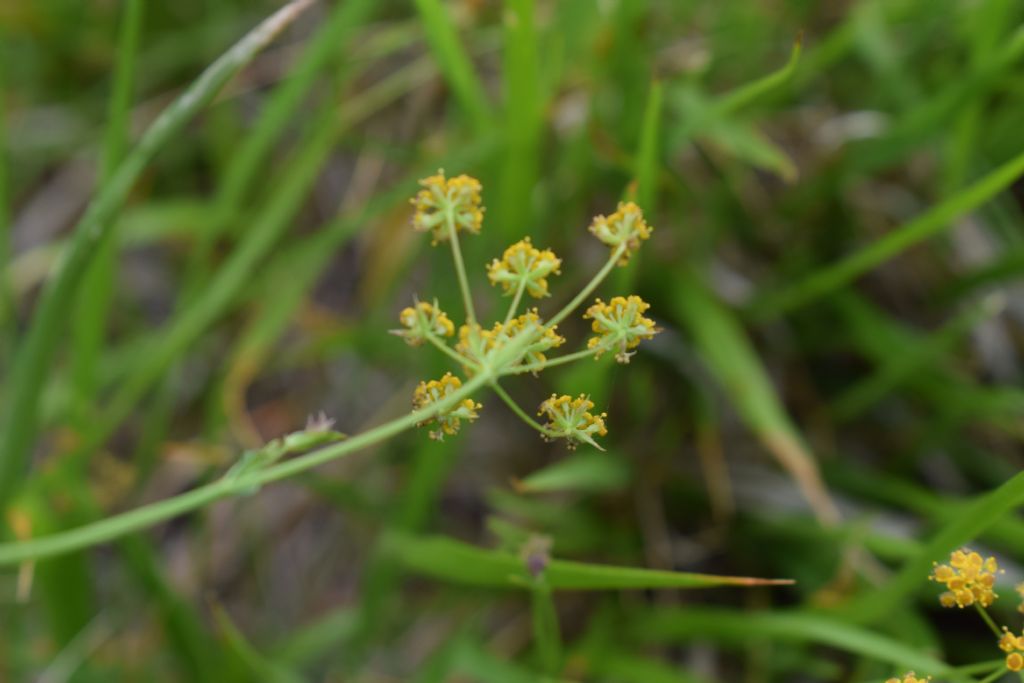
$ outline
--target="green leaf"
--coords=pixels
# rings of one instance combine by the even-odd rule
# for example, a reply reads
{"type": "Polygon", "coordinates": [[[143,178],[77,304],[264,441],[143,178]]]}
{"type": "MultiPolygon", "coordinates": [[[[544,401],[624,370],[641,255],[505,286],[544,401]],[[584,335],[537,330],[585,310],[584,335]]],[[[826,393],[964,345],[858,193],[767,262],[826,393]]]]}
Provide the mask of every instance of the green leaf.
{"type": "Polygon", "coordinates": [[[621,489],[629,481],[629,468],[622,455],[603,452],[581,452],[556,462],[529,475],[514,484],[517,490],[524,493],[546,493],[559,491],[598,492],[621,489]]]}
{"type": "MultiPolygon", "coordinates": [[[[384,540],[385,551],[410,570],[448,582],[483,587],[528,589],[533,581],[523,560],[514,554],[483,549],[441,536],[419,537],[395,533],[384,540]]],[[[792,582],[787,580],[721,576],[591,564],[552,559],[544,572],[547,583],[553,590],[603,590],[668,588],[693,589],[726,586],[784,585],[792,582]]]]}

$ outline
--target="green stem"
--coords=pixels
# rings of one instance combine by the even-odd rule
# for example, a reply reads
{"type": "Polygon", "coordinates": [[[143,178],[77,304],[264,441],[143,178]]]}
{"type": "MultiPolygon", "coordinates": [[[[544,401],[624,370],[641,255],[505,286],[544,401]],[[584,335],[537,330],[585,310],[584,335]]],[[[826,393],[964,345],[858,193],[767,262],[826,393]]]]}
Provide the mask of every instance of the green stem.
{"type": "Polygon", "coordinates": [[[527,424],[545,436],[555,439],[558,435],[541,425],[526,413],[496,381],[491,381],[490,386],[495,392],[517,416],[527,424]]]}
{"type": "Polygon", "coordinates": [[[506,371],[505,374],[510,375],[516,375],[530,372],[534,372],[589,357],[594,356],[597,350],[588,348],[569,354],[564,355],[549,359],[542,363],[533,363],[514,367],[506,371]]]}
{"type": "Polygon", "coordinates": [[[997,638],[1001,638],[1003,635],[1003,631],[998,627],[985,608],[976,602],[975,607],[977,611],[981,616],[985,622],[993,632],[997,638]]]}
{"type": "Polygon", "coordinates": [[[580,292],[564,307],[549,320],[546,324],[546,328],[552,328],[560,322],[580,305],[608,275],[615,266],[628,246],[624,243],[618,246],[611,254],[611,256],[602,268],[580,292]]]}
{"type": "Polygon", "coordinates": [[[978,682],[980,683],[992,683],[1000,678],[1008,671],[1005,667],[1006,666],[1002,666],[997,669],[988,676],[978,682]]]}
{"type": "Polygon", "coordinates": [[[461,251],[452,207],[450,205],[445,213],[445,218],[454,261],[467,319],[470,324],[475,324],[476,318],[470,289],[461,251]]]}
{"type": "Polygon", "coordinates": [[[312,4],[310,0],[297,0],[282,8],[248,34],[200,75],[196,81],[155,120],[86,210],[56,270],[45,285],[27,333],[18,347],[9,384],[9,409],[0,438],[0,509],[4,508],[19,482],[24,479],[24,470],[36,438],[40,396],[62,335],[61,330],[66,321],[82,277],[110,229],[114,216],[123,204],[135,182],[157,151],[173,139],[189,120],[213,98],[223,85],[244,66],[283,29],[312,4]]]}
{"type": "Polygon", "coordinates": [[[527,278],[524,274],[520,279],[513,299],[505,317],[503,325],[507,326],[514,316],[517,310],[527,283],[527,278]]]}
{"type": "Polygon", "coordinates": [[[157,502],[65,532],[23,542],[0,544],[0,566],[41,559],[89,547],[116,539],[127,534],[144,529],[224,498],[249,492],[262,485],[290,477],[328,462],[381,442],[450,408],[490,382],[493,378],[488,372],[481,372],[460,388],[436,404],[391,421],[351,438],[306,454],[236,478],[220,479],[175,497],[157,502]]]}

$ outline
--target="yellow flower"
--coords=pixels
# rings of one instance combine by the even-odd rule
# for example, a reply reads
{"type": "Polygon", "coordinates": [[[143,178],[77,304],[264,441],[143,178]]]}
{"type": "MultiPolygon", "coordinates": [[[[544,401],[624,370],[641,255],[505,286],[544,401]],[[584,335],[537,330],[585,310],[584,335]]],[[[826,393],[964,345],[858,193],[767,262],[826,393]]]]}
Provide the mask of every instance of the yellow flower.
{"type": "Polygon", "coordinates": [[[446,217],[450,214],[456,230],[466,230],[475,234],[479,233],[482,223],[484,210],[481,204],[481,193],[482,187],[478,180],[466,175],[461,175],[447,180],[442,169],[437,174],[421,180],[419,184],[423,187],[411,201],[415,207],[413,222],[414,229],[423,232],[431,232],[432,242],[435,245],[450,238],[449,229],[446,223],[446,217]]]}
{"type": "Polygon", "coordinates": [[[931,680],[931,676],[925,677],[917,677],[914,672],[909,672],[901,677],[895,677],[887,679],[886,683],[926,683],[931,680]]]}
{"type": "Polygon", "coordinates": [[[618,261],[618,265],[622,266],[627,264],[632,253],[638,251],[641,241],[648,239],[653,229],[644,220],[641,209],[634,202],[620,202],[616,212],[608,216],[596,216],[588,229],[601,241],[612,248],[613,252],[621,245],[627,245],[618,261]]]}
{"type": "MultiPolygon", "coordinates": [[[[566,342],[565,338],[557,334],[557,325],[550,328],[543,328],[542,334],[532,343],[527,346],[523,353],[522,364],[543,365],[547,359],[544,352],[560,346],[566,342]]],[[[542,323],[535,308],[511,320],[507,325],[495,324],[495,330],[504,335],[506,339],[510,340],[530,329],[542,328],[542,323]]]]}
{"type": "Polygon", "coordinates": [[[410,346],[417,346],[422,344],[428,334],[444,337],[451,337],[454,333],[454,325],[445,313],[438,308],[436,299],[433,304],[425,302],[417,302],[414,307],[408,307],[402,310],[399,315],[399,320],[405,329],[391,330],[392,334],[403,337],[410,346]]]}
{"type": "Polygon", "coordinates": [[[488,267],[488,277],[493,285],[501,284],[507,294],[515,292],[522,283],[528,293],[535,298],[542,298],[549,295],[546,276],[560,273],[561,260],[549,249],[540,250],[532,245],[529,236],[507,248],[504,252],[501,260],[494,259],[488,267]]]}
{"type": "MultiPolygon", "coordinates": [[[[463,420],[472,422],[478,418],[478,412],[483,406],[467,398],[457,403],[435,416],[419,422],[418,426],[436,424],[437,428],[428,432],[431,438],[437,440],[443,440],[444,435],[453,435],[457,433],[463,420]]],[[[439,380],[432,380],[428,382],[420,382],[414,393],[413,401],[414,411],[425,409],[437,404],[462,387],[461,380],[448,372],[439,380]]]]}
{"type": "Polygon", "coordinates": [[[995,576],[999,571],[995,557],[984,559],[978,553],[965,549],[955,550],[951,555],[949,564],[936,564],[929,579],[946,585],[947,591],[940,596],[940,604],[945,607],[957,606],[961,608],[975,604],[986,608],[998,597],[994,591],[995,576]]]}
{"type": "Polygon", "coordinates": [[[510,366],[526,364],[531,365],[543,365],[547,359],[544,352],[560,346],[565,343],[566,339],[557,333],[557,325],[545,329],[536,309],[532,309],[505,324],[498,322],[489,330],[477,325],[473,326],[465,325],[461,326],[459,332],[459,341],[456,346],[456,351],[479,364],[484,364],[488,356],[522,334],[529,333],[537,334],[537,338],[524,348],[519,359],[510,366]]]}
{"type": "Polygon", "coordinates": [[[608,304],[599,299],[587,310],[583,317],[592,320],[592,331],[598,335],[588,340],[588,348],[595,349],[595,358],[600,357],[606,350],[617,349],[616,360],[621,363],[628,363],[632,354],[630,350],[636,348],[642,340],[652,338],[657,332],[653,321],[642,316],[650,306],[638,296],[631,295],[627,297],[616,296],[608,304]]]}
{"type": "Polygon", "coordinates": [[[1024,635],[1020,636],[1016,636],[1004,627],[1004,633],[999,642],[1000,649],[1007,653],[1006,660],[1006,667],[1010,670],[1016,672],[1024,670],[1024,642],[1024,635]]]}
{"type": "Polygon", "coordinates": [[[539,406],[538,416],[547,416],[547,422],[544,426],[551,434],[552,438],[565,438],[570,449],[574,449],[580,441],[601,448],[593,439],[593,435],[604,436],[608,433],[604,421],[607,413],[594,414],[590,412],[595,404],[582,394],[576,400],[567,395],[553,395],[539,406]]]}

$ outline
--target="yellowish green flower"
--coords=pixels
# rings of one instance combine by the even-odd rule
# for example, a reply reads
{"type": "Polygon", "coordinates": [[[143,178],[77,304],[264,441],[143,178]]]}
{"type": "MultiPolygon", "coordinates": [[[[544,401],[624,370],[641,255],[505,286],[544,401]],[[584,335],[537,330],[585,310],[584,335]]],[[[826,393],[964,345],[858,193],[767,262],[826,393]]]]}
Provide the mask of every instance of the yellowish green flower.
{"type": "Polygon", "coordinates": [[[488,277],[493,285],[501,284],[506,293],[514,293],[522,285],[527,293],[536,298],[549,297],[547,277],[552,274],[560,274],[561,260],[549,249],[539,250],[531,244],[530,238],[528,237],[507,248],[500,260],[494,259],[488,268],[488,277]]]}
{"type": "MultiPolygon", "coordinates": [[[[429,432],[431,439],[442,440],[445,435],[453,435],[457,433],[463,420],[471,422],[478,418],[478,411],[482,408],[481,404],[467,398],[459,402],[435,416],[422,421],[417,426],[423,426],[435,424],[436,428],[429,432]]],[[[439,380],[431,380],[427,382],[420,382],[414,393],[413,402],[414,410],[418,411],[436,405],[462,387],[462,380],[448,372],[439,380]]]]}
{"type": "Polygon", "coordinates": [[[547,360],[545,352],[558,347],[565,343],[566,339],[557,333],[557,326],[543,329],[543,324],[536,309],[532,309],[504,324],[500,322],[494,324],[491,329],[485,329],[478,325],[462,325],[459,331],[459,341],[456,345],[456,351],[479,364],[485,364],[488,356],[523,334],[533,333],[538,335],[536,340],[526,346],[523,350],[519,360],[510,365],[541,365],[547,360]]]}
{"type": "Polygon", "coordinates": [[[633,354],[631,350],[637,347],[642,340],[652,338],[657,332],[653,321],[643,316],[650,306],[638,296],[631,295],[627,297],[616,296],[608,304],[599,299],[589,307],[583,317],[592,320],[592,331],[597,335],[588,340],[588,348],[595,350],[595,357],[600,357],[605,351],[616,350],[616,361],[627,364],[633,354]]]}
{"type": "Polygon", "coordinates": [[[999,642],[1000,649],[1007,653],[1006,660],[1006,666],[1010,671],[1019,672],[1024,669],[1024,635],[1020,636],[1015,635],[1007,629],[1004,628],[1004,633],[999,642]]]}
{"type": "Polygon", "coordinates": [[[591,412],[595,404],[582,394],[574,399],[567,395],[553,395],[541,404],[537,415],[547,417],[547,422],[544,426],[552,438],[566,438],[569,448],[575,448],[578,443],[584,442],[600,449],[593,436],[606,436],[607,432],[604,420],[606,413],[595,414],[591,412]]]}
{"type": "Polygon", "coordinates": [[[944,585],[948,590],[939,596],[942,607],[965,607],[976,604],[987,608],[998,597],[994,590],[995,579],[999,569],[995,557],[984,558],[979,554],[966,549],[955,550],[951,555],[949,564],[936,564],[929,578],[944,585]]]}
{"type": "Polygon", "coordinates": [[[410,346],[417,346],[423,343],[427,336],[431,334],[438,337],[451,337],[454,333],[454,325],[448,317],[438,306],[436,299],[433,304],[426,302],[418,302],[412,307],[408,307],[402,310],[399,315],[399,321],[404,329],[391,330],[392,334],[402,337],[410,346]]]}
{"type": "Polygon", "coordinates": [[[638,250],[641,242],[648,239],[653,229],[645,221],[640,207],[632,202],[620,202],[616,212],[608,216],[601,215],[594,218],[589,229],[600,241],[611,247],[613,251],[622,245],[627,245],[618,261],[618,265],[622,266],[627,264],[631,255],[638,250]]]}
{"type": "Polygon", "coordinates": [[[466,175],[461,175],[447,180],[442,169],[437,174],[421,180],[419,184],[423,187],[411,201],[415,207],[413,226],[418,231],[431,233],[433,245],[448,240],[450,236],[446,220],[450,216],[456,230],[465,230],[478,235],[482,224],[483,212],[481,193],[482,187],[478,180],[466,175]]]}
{"type": "Polygon", "coordinates": [[[919,677],[913,672],[909,672],[901,677],[895,677],[887,679],[886,683],[926,683],[931,680],[931,676],[923,677],[919,677]]]}

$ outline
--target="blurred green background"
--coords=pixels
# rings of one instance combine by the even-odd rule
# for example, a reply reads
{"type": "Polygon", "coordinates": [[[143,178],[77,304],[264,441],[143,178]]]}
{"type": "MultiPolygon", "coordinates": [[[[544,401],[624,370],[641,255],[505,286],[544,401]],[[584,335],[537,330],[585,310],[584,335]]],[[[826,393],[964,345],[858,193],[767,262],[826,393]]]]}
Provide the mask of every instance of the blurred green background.
{"type": "MultiPolygon", "coordinates": [[[[435,298],[458,319],[459,296],[448,253],[411,230],[409,198],[436,168],[481,179],[487,211],[482,234],[462,240],[482,318],[500,317],[503,303],[486,281],[484,264],[525,235],[565,260],[542,314],[570,298],[607,257],[585,227],[622,198],[635,198],[656,230],[639,255],[599,290],[602,296],[641,294],[663,331],[625,366],[587,361],[505,384],[528,411],[553,392],[588,393],[608,415],[607,453],[546,443],[489,394],[480,421],[440,444],[410,431],[384,445],[100,547],[0,572],[0,681],[598,681],[635,683],[878,681],[912,668],[948,681],[978,680],[969,665],[1002,657],[977,615],[940,610],[927,571],[963,543],[996,555],[1006,570],[997,621],[1019,629],[1014,590],[1024,556],[1021,375],[1024,253],[1024,7],[1016,0],[696,0],[316,1],[243,69],[143,167],[44,341],[28,336],[47,276],[56,272],[82,212],[154,120],[205,68],[281,4],[235,0],[0,0],[0,373],[4,420],[0,491],[7,541],[45,535],[184,491],[219,476],[244,450],[296,429],[321,410],[349,435],[407,411],[414,383],[450,369],[446,358],[387,334],[413,297],[435,298]],[[475,583],[473,573],[495,554],[461,556],[441,536],[514,555],[531,534],[550,538],[553,557],[626,567],[796,579],[789,587],[531,592],[475,583]],[[55,352],[39,369],[24,364],[25,347],[55,352]]],[[[573,351],[587,334],[577,315],[561,325],[573,351]]]]}

